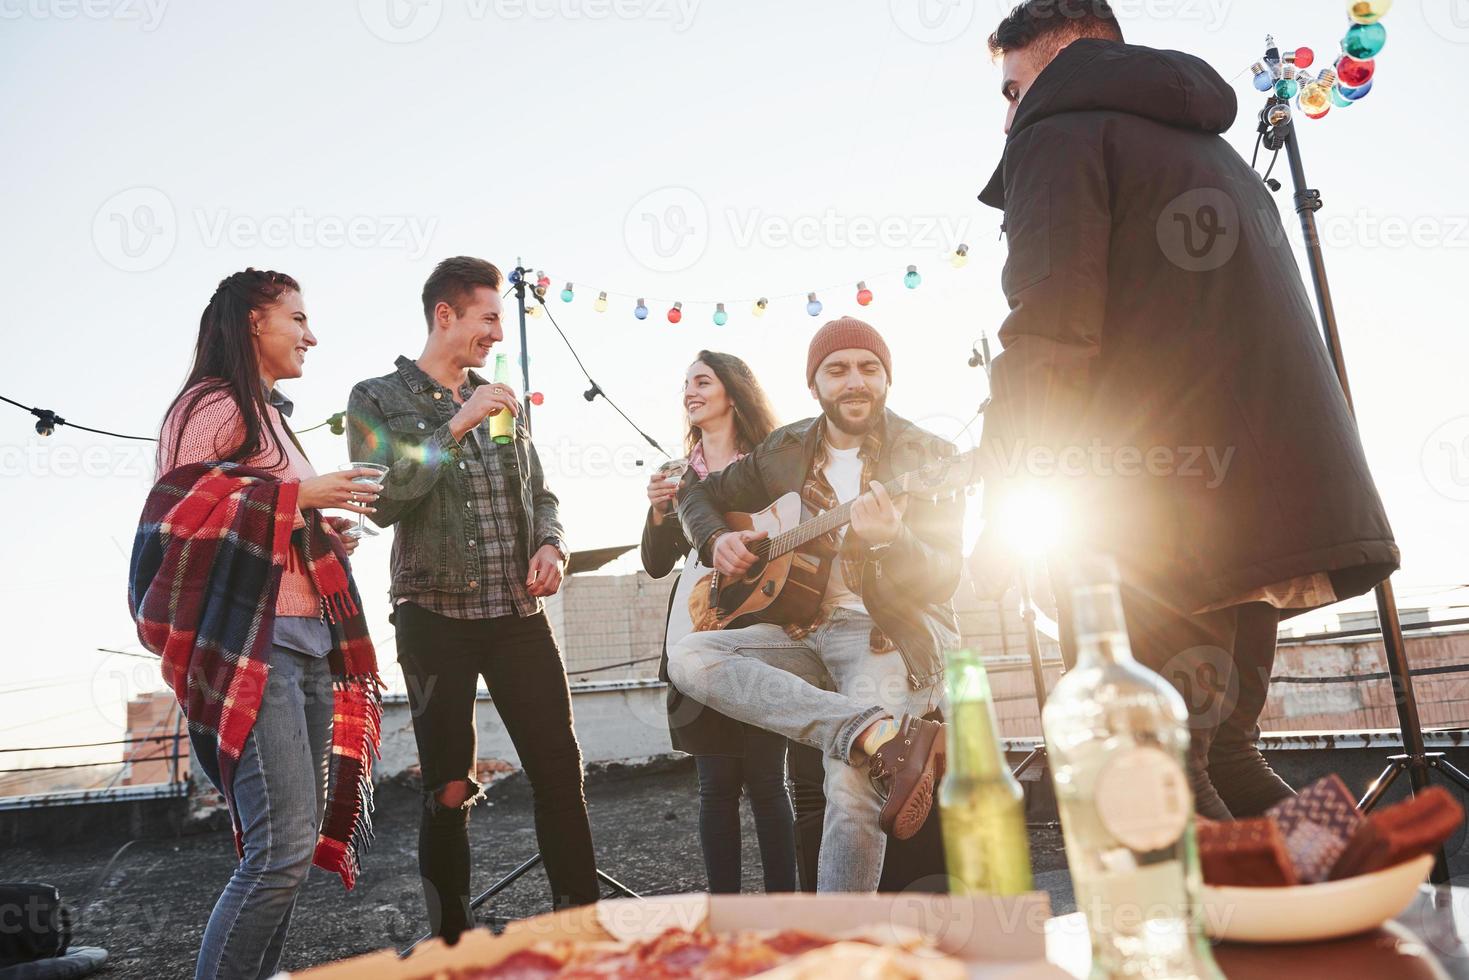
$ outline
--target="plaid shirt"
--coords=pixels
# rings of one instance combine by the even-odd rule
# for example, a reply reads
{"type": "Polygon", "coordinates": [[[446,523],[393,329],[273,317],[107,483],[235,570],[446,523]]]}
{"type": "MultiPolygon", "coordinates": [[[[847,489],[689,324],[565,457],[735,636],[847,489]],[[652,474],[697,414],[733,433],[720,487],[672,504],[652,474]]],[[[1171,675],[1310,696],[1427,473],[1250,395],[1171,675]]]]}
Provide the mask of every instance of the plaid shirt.
{"type": "MultiPolygon", "coordinates": [[[[470,544],[481,553],[481,576],[477,589],[466,593],[426,592],[402,596],[428,610],[453,619],[486,619],[510,615],[531,616],[543,608],[540,599],[529,594],[525,581],[529,570],[529,553],[521,529],[522,504],[510,467],[514,462],[514,446],[494,444],[489,434],[488,418],[461,440],[462,462],[469,485],[469,502],[473,507],[479,532],[470,544]]],[[[459,388],[460,401],[467,401],[474,391],[468,382],[459,388]]]]}
{"type": "MultiPolygon", "coordinates": [[[[851,528],[838,528],[813,542],[805,550],[824,559],[834,555],[847,588],[858,596],[862,596],[862,583],[868,557],[867,548],[856,534],[849,533],[851,528]]],[[[839,501],[825,474],[828,459],[826,435],[828,420],[823,416],[817,423],[819,429],[816,453],[801,492],[803,503],[813,516],[837,507],[839,501]]],[[[864,492],[874,479],[883,444],[883,427],[879,425],[867,432],[857,453],[863,464],[859,492],[864,492]]],[[[800,639],[814,631],[825,620],[827,612],[824,606],[812,623],[805,625],[792,624],[786,627],[786,631],[793,639],[800,639]]],[[[872,631],[871,646],[874,651],[885,652],[897,648],[875,626],[872,631]]]]}

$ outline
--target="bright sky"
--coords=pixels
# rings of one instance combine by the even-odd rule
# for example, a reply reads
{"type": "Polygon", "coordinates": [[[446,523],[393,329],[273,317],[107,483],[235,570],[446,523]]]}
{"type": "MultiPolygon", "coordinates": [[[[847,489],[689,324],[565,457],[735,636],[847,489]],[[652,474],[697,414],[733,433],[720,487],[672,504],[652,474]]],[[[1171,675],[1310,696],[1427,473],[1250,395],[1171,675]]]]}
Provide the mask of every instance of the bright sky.
{"type": "MultiPolygon", "coordinates": [[[[747,357],[787,421],[812,413],[802,374],[808,335],[829,316],[855,311],[855,281],[864,278],[877,297],[863,315],[886,333],[896,363],[890,407],[948,436],[960,431],[985,394],[981,372],[966,365],[972,340],[1002,321],[1000,217],[974,200],[1002,151],[1000,78],[983,45],[1005,5],[989,0],[366,0],[326,4],[145,0],[0,0],[0,124],[8,178],[0,187],[0,301],[6,339],[0,393],[94,427],[152,435],[188,364],[200,312],[220,277],[249,265],[277,268],[299,278],[320,346],[289,390],[302,428],[343,408],[350,385],[421,347],[420,286],[437,259],[462,252],[548,271],[556,315],[602,387],[671,451],[680,439],[678,388],[692,354],[704,345],[747,357]],[[971,249],[964,269],[946,262],[959,241],[971,249]],[[916,291],[900,285],[910,262],[924,275],[916,291]],[[817,319],[804,310],[811,289],[825,306],[817,319]],[[750,317],[753,299],[772,299],[764,319],[750,317]],[[572,305],[554,298],[568,279],[576,284],[572,305]],[[684,303],[682,324],[664,318],[675,299],[684,303]],[[644,323],[631,315],[638,296],[652,311],[644,323]],[[607,313],[593,311],[597,291],[610,292],[607,313]],[[721,300],[729,323],[710,322],[721,300]]],[[[1461,186],[1469,96],[1455,78],[1469,43],[1469,21],[1435,0],[1400,0],[1389,17],[1377,89],[1361,104],[1300,127],[1308,175],[1323,194],[1327,259],[1365,445],[1405,559],[1397,581],[1405,602],[1466,578],[1463,547],[1469,539],[1469,416],[1462,377],[1469,355],[1462,300],[1469,217],[1461,186]]],[[[155,661],[94,653],[97,646],[139,650],[125,604],[127,554],[151,472],[151,448],[67,429],[41,440],[22,411],[0,405],[0,538],[6,545],[0,605],[9,640],[0,696],[0,747],[105,739],[119,734],[126,694],[158,684],[155,661]]],[[[584,402],[585,381],[545,319],[530,321],[532,388],[546,393],[534,426],[575,549],[636,541],[650,453],[605,402],[584,402]]],[[[1245,71],[1272,30],[1284,46],[1333,51],[1346,21],[1340,0],[1124,0],[1116,5],[1130,42],[1194,51],[1235,82],[1244,110],[1228,139],[1248,154],[1259,100],[1245,71]]],[[[387,535],[364,544],[356,564],[376,635],[386,639],[387,535]]],[[[346,441],[321,430],[304,437],[319,470],[345,463],[346,441]]]]}

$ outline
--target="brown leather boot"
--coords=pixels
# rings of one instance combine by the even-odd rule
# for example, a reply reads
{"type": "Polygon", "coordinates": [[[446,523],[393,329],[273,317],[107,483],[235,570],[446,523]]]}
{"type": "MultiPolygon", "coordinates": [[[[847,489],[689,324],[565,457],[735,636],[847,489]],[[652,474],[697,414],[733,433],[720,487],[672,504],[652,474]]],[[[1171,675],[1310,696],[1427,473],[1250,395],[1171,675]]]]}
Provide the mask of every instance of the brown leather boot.
{"type": "Polygon", "coordinates": [[[900,723],[898,734],[879,748],[869,761],[869,776],[884,801],[879,818],[881,830],[901,840],[909,839],[917,833],[928,817],[945,767],[945,725],[905,714],[900,723]]]}

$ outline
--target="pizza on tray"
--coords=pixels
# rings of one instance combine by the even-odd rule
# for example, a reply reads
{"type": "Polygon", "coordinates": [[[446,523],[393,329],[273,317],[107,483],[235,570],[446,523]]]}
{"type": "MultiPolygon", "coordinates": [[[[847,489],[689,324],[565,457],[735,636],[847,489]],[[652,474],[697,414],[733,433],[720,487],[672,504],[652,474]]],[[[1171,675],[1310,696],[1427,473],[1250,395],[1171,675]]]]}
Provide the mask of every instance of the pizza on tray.
{"type": "Polygon", "coordinates": [[[726,980],[758,976],[765,980],[803,980],[820,977],[861,977],[865,980],[949,980],[965,976],[963,965],[916,938],[879,942],[867,939],[835,939],[798,930],[744,931],[720,934],[671,928],[651,939],[620,941],[544,941],[520,950],[491,966],[459,968],[442,975],[444,980],[671,980],[687,978],[726,980]]]}

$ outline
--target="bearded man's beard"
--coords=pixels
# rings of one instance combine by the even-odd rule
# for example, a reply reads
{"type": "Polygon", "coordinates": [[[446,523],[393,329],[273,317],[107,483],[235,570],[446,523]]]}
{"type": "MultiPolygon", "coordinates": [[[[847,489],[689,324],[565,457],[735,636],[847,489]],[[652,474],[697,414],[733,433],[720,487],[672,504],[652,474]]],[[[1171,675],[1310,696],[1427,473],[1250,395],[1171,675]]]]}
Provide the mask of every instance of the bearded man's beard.
{"type": "Polygon", "coordinates": [[[854,396],[850,394],[844,394],[837,399],[831,400],[818,396],[819,403],[828,422],[847,434],[858,436],[864,436],[873,429],[884,416],[886,394],[879,396],[854,396]],[[842,403],[852,401],[865,402],[871,405],[865,418],[859,421],[849,420],[842,416],[841,407],[842,403]]]}

